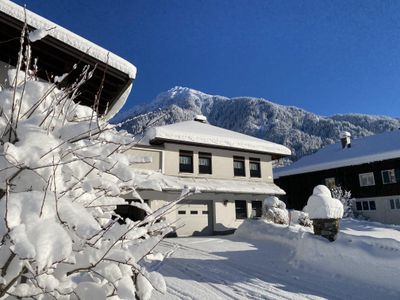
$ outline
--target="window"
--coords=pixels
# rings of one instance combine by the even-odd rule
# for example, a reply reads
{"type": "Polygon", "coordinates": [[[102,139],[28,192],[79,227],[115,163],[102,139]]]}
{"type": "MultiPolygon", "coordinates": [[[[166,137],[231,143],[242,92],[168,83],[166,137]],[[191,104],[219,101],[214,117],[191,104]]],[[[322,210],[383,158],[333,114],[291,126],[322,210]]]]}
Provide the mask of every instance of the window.
{"type": "Polygon", "coordinates": [[[205,153],[199,152],[199,173],[202,174],[212,174],[212,165],[211,154],[209,153],[205,153]]]}
{"type": "Polygon", "coordinates": [[[257,200],[256,201],[252,201],[252,217],[257,218],[261,217],[262,215],[262,202],[257,200]]]}
{"type": "Polygon", "coordinates": [[[388,200],[390,201],[390,208],[393,209],[400,209],[400,199],[398,198],[396,199],[392,199],[388,200]]]}
{"type": "Polygon", "coordinates": [[[187,214],[186,213],[186,211],[182,210],[178,210],[178,214],[181,215],[187,214]]]}
{"type": "Polygon", "coordinates": [[[325,178],[325,185],[329,188],[331,189],[332,188],[336,186],[336,181],[334,177],[330,177],[332,178],[325,178]]]}
{"type": "Polygon", "coordinates": [[[359,174],[359,178],[360,186],[362,187],[367,186],[371,186],[375,185],[374,174],[373,172],[368,172],[370,173],[365,173],[359,174]]]}
{"type": "Polygon", "coordinates": [[[180,151],[179,154],[180,155],[179,160],[179,170],[180,172],[193,173],[193,152],[187,151],[180,151]]]}
{"type": "Polygon", "coordinates": [[[233,161],[234,171],[234,176],[245,176],[245,158],[243,157],[239,157],[235,156],[233,161]]]}
{"type": "Polygon", "coordinates": [[[256,158],[250,158],[250,177],[256,177],[260,178],[261,176],[260,163],[260,159],[256,158]]]}
{"type": "Polygon", "coordinates": [[[190,211],[190,214],[193,215],[197,215],[198,213],[198,211],[190,211]]]}
{"type": "Polygon", "coordinates": [[[382,176],[382,180],[383,184],[388,184],[393,183],[400,182],[400,170],[398,169],[391,169],[389,170],[385,170],[381,171],[382,176]]]}
{"type": "Polygon", "coordinates": [[[360,211],[372,210],[376,210],[376,205],[375,201],[357,201],[356,204],[356,209],[360,211]]]}
{"type": "Polygon", "coordinates": [[[246,219],[247,217],[247,204],[245,200],[235,200],[235,207],[236,215],[236,219],[246,219]]]}
{"type": "Polygon", "coordinates": [[[363,210],[369,210],[369,208],[368,201],[364,201],[363,200],[362,205],[363,210]]]}
{"type": "Polygon", "coordinates": [[[391,209],[395,209],[394,199],[390,199],[390,205],[391,209]]]}
{"type": "Polygon", "coordinates": [[[208,213],[208,211],[206,210],[204,211],[203,209],[202,213],[203,215],[207,215],[208,213]]]}
{"type": "Polygon", "coordinates": [[[375,201],[369,201],[369,204],[370,210],[376,210],[376,206],[375,201]]]}

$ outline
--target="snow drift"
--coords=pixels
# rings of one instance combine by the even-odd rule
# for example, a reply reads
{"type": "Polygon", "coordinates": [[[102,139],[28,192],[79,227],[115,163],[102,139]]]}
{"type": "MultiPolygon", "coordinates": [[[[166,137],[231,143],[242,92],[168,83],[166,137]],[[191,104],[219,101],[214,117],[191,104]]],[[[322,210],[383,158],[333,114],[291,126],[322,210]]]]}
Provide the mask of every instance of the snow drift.
{"type": "MultiPolygon", "coordinates": [[[[370,284],[393,290],[400,291],[397,281],[392,279],[400,276],[400,239],[388,238],[384,236],[371,236],[367,234],[368,224],[354,220],[345,220],[359,226],[361,233],[355,234],[350,231],[345,232],[341,231],[337,240],[333,244],[322,237],[314,236],[311,229],[299,226],[290,226],[274,224],[259,220],[247,220],[235,231],[235,237],[245,240],[250,239],[260,240],[266,242],[270,248],[275,248],[279,245],[283,245],[292,249],[292,256],[287,258],[294,267],[303,268],[309,268],[336,276],[341,276],[349,279],[356,278],[370,284]]],[[[379,232],[380,228],[378,226],[373,232],[379,232]]],[[[381,224],[382,229],[386,227],[381,224]]]]}

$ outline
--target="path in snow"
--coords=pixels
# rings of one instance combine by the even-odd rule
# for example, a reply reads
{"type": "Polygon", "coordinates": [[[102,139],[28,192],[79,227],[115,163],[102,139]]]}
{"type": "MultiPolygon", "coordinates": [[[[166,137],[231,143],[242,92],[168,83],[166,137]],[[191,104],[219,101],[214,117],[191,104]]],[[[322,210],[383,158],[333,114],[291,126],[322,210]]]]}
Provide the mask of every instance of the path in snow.
{"type": "Polygon", "coordinates": [[[290,247],[258,241],[240,241],[233,236],[204,238],[200,237],[166,239],[159,247],[159,251],[170,254],[158,271],[164,275],[167,283],[167,295],[155,294],[152,299],[398,299],[398,293],[373,286],[368,286],[363,282],[336,275],[325,274],[311,269],[293,260],[293,253],[290,247]]]}

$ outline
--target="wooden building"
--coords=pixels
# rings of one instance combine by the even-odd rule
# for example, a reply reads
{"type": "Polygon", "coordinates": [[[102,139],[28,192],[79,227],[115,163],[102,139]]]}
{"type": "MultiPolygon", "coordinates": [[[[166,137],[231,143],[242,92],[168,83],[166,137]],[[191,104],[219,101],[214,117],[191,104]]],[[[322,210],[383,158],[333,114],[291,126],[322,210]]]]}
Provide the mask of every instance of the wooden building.
{"type": "MultiPolygon", "coordinates": [[[[125,102],[132,86],[133,81],[136,75],[136,67],[118,56],[50,21],[16,4],[6,0],[0,0],[0,81],[6,77],[7,70],[16,66],[20,44],[21,32],[26,21],[29,31],[37,29],[45,30],[47,34],[44,38],[30,43],[32,51],[32,57],[37,59],[38,71],[38,77],[46,81],[52,76],[61,76],[66,73],[72,72],[71,76],[68,76],[67,81],[60,84],[66,85],[74,81],[82,70],[84,66],[88,65],[95,69],[92,78],[81,87],[80,94],[76,100],[84,105],[91,106],[103,82],[103,87],[101,91],[98,112],[102,114],[107,113],[107,117],[111,118],[122,106],[125,102]]],[[[29,38],[26,37],[26,44],[29,38]]]]}
{"type": "Polygon", "coordinates": [[[351,191],[351,195],[355,198],[354,207],[356,213],[361,214],[375,221],[392,224],[400,224],[400,129],[351,141],[351,137],[347,134],[343,135],[340,143],[327,146],[313,154],[302,158],[288,167],[274,169],[275,182],[286,191],[286,200],[289,208],[302,209],[305,205],[315,186],[322,183],[329,187],[340,186],[345,190],[351,191]]]}

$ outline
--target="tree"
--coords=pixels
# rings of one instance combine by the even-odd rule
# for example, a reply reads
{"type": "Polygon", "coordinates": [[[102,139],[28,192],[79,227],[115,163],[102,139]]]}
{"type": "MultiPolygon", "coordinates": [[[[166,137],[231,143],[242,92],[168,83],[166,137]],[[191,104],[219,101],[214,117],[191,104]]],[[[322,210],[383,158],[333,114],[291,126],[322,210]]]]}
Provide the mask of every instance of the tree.
{"type": "Polygon", "coordinates": [[[160,274],[147,270],[143,265],[145,258],[171,229],[161,218],[177,201],[190,194],[190,190],[183,191],[180,199],[152,212],[134,189],[138,182],[149,179],[140,177],[132,167],[132,159],[124,153],[134,145],[132,135],[118,131],[99,116],[94,109],[74,103],[79,87],[90,78],[93,71],[87,66],[74,84],[59,91],[55,83],[40,82],[35,79],[30,59],[30,50],[23,33],[17,68],[9,71],[9,84],[0,91],[1,114],[0,119],[0,233],[1,240],[0,255],[0,297],[42,299],[105,299],[110,296],[116,299],[149,299],[152,288],[165,292],[165,284],[160,274]],[[144,220],[135,222],[128,220],[122,223],[114,211],[117,204],[126,204],[122,196],[132,192],[141,202],[131,204],[147,211],[144,220]]]}

